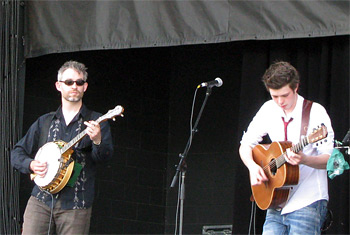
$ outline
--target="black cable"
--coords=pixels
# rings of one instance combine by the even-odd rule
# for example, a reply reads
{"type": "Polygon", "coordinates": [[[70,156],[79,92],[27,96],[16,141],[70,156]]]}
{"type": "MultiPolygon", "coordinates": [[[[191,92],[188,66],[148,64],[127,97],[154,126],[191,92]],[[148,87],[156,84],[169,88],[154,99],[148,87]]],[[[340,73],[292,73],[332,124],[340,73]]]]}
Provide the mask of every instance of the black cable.
{"type": "Polygon", "coordinates": [[[179,178],[178,183],[178,196],[177,200],[176,213],[175,226],[175,230],[174,234],[176,235],[177,234],[178,222],[179,217],[180,203],[180,195],[181,191],[180,189],[182,180],[180,176],[179,178]]]}
{"type": "Polygon", "coordinates": [[[52,202],[51,204],[51,208],[50,208],[51,210],[49,223],[48,232],[47,234],[50,235],[50,232],[52,220],[53,212],[54,202],[53,195],[51,193],[47,192],[51,197],[52,202]]]}
{"type": "Polygon", "coordinates": [[[253,227],[254,235],[256,234],[256,205],[255,201],[252,201],[251,206],[251,213],[249,226],[248,233],[250,235],[251,233],[252,225],[253,227]]]}

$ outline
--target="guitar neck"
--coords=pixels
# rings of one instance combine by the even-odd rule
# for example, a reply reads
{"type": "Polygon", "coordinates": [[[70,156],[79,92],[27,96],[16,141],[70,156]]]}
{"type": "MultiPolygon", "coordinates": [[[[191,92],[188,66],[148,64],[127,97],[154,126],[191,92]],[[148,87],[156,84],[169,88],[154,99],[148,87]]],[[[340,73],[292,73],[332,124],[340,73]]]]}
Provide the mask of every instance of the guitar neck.
{"type": "MultiPolygon", "coordinates": [[[[291,151],[294,151],[292,152],[297,153],[302,150],[305,146],[309,144],[308,138],[306,137],[305,137],[297,144],[291,147],[291,151]]],[[[276,165],[277,169],[281,167],[282,165],[286,163],[285,155],[286,153],[285,151],[283,154],[276,158],[276,165]]]]}

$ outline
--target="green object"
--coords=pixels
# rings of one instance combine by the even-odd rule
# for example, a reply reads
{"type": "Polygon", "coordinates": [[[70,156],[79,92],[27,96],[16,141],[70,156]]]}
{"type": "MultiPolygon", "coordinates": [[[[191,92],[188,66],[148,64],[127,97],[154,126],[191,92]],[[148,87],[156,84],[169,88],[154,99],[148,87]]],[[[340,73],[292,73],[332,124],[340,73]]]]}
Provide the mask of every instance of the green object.
{"type": "Polygon", "coordinates": [[[66,186],[73,187],[82,169],[82,165],[76,162],[74,164],[73,171],[72,175],[68,182],[66,186]]]}
{"type": "Polygon", "coordinates": [[[337,149],[335,147],[327,163],[327,168],[328,176],[331,180],[332,179],[336,176],[340,175],[345,171],[343,170],[347,170],[350,168],[348,163],[349,162],[345,161],[343,154],[337,149]]]}

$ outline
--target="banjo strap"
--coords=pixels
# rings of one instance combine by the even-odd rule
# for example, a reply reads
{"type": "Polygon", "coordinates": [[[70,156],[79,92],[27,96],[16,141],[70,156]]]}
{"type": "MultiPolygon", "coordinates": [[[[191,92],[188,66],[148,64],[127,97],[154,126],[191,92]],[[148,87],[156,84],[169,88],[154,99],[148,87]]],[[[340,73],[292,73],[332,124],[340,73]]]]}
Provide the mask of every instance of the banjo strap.
{"type": "Polygon", "coordinates": [[[47,141],[49,128],[53,118],[55,114],[55,112],[50,112],[49,114],[44,121],[43,125],[40,131],[40,136],[39,141],[38,148],[42,147],[47,141]]]}

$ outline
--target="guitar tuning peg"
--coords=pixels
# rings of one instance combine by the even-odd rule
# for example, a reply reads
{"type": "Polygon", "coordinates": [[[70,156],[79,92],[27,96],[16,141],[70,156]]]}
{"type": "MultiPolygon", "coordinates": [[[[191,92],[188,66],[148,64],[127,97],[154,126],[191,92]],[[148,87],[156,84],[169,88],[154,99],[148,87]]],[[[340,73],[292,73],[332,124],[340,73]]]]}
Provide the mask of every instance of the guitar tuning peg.
{"type": "Polygon", "coordinates": [[[327,139],[325,139],[324,142],[327,142],[327,139]]]}
{"type": "Polygon", "coordinates": [[[113,117],[112,120],[115,121],[116,121],[115,117],[113,117]]]}
{"type": "Polygon", "coordinates": [[[317,144],[316,142],[316,146],[319,146],[318,142],[317,144]]]}

